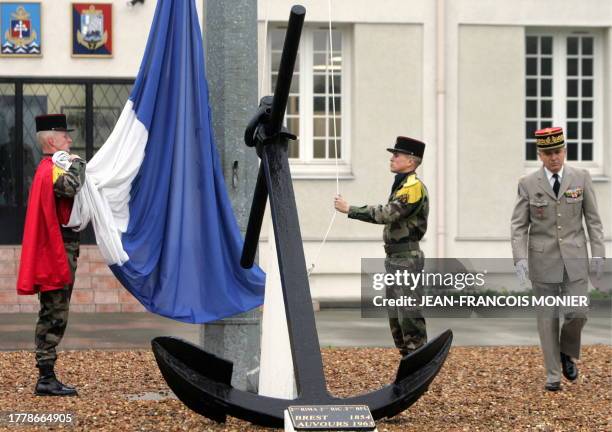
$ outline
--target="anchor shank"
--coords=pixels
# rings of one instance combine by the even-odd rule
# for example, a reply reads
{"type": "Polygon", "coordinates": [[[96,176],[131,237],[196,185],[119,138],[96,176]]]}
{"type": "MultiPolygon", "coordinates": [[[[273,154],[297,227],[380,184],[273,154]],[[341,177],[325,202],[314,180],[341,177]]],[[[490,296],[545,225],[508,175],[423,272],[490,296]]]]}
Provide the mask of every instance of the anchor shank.
{"type": "Polygon", "coordinates": [[[314,397],[327,395],[322,361],[316,328],[296,205],[288,159],[288,137],[295,138],[282,127],[306,10],[300,5],[292,7],[280,63],[277,83],[272,101],[262,99],[258,115],[254,118],[245,133],[247,145],[255,145],[262,160],[261,164],[241,261],[242,266],[252,264],[265,206],[266,195],[269,195],[272,218],[275,234],[280,273],[297,385],[300,396],[314,397]],[[270,105],[269,116],[266,107],[270,105]],[[259,130],[258,124],[264,128],[259,130]]]}
{"type": "Polygon", "coordinates": [[[262,164],[264,168],[267,182],[283,293],[297,386],[300,397],[323,396],[327,397],[327,393],[322,360],[312,303],[298,215],[289,167],[287,151],[288,144],[286,138],[280,136],[276,142],[265,146],[262,156],[262,164]]]}

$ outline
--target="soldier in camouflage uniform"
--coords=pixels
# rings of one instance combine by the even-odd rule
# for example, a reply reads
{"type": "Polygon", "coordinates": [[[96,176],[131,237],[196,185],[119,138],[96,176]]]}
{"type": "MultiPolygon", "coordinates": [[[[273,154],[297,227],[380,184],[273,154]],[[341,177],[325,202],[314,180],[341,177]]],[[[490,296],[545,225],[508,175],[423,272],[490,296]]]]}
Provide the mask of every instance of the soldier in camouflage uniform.
{"type": "MultiPolygon", "coordinates": [[[[415,171],[420,164],[424,153],[425,143],[406,137],[398,137],[394,147],[386,150],[391,151],[390,168],[396,176],[387,205],[352,207],[339,195],[335,200],[335,207],[339,212],[348,213],[348,217],[371,223],[384,224],[383,238],[386,255],[385,266],[387,273],[394,273],[398,270],[419,273],[424,268],[424,255],[418,244],[426,232],[429,207],[427,190],[424,184],[417,177],[415,171]]],[[[413,308],[399,307],[388,307],[390,329],[396,346],[402,357],[424,345],[427,340],[425,320],[419,311],[413,308]]],[[[386,294],[387,298],[399,298],[404,295],[414,298],[420,303],[419,287],[412,292],[409,287],[393,285],[387,287],[386,294]]]]}
{"type": "MultiPolygon", "coordinates": [[[[37,116],[37,137],[43,153],[43,159],[37,170],[47,166],[45,174],[52,175],[52,188],[56,205],[57,219],[52,222],[60,224],[60,230],[71,277],[70,282],[58,289],[47,290],[35,286],[40,304],[39,316],[35,331],[35,356],[40,375],[35,390],[36,395],[67,396],[77,395],[75,388],[62,383],[55,377],[54,368],[57,357],[56,348],[62,339],[67,326],[70,300],[73,287],[79,253],[80,238],[79,233],[61,225],[67,223],[74,197],[85,181],[85,162],[76,155],[68,154],[72,141],[68,133],[72,129],[67,129],[65,116],[60,115],[37,116]],[[48,158],[52,158],[52,168],[48,168],[50,164],[48,158]]],[[[27,209],[36,208],[36,204],[29,201],[27,209]]]]}

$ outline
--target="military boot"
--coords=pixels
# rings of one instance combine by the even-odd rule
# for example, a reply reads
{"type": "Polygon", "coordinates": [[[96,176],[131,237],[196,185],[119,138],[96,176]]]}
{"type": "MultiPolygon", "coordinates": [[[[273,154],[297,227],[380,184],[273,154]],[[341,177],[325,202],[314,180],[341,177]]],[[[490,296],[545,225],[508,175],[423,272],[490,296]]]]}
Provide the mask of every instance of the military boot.
{"type": "Polygon", "coordinates": [[[77,396],[78,394],[75,388],[71,386],[65,385],[59,381],[56,377],[52,366],[48,365],[38,366],[40,375],[35,388],[35,394],[41,396],[77,396]]]}

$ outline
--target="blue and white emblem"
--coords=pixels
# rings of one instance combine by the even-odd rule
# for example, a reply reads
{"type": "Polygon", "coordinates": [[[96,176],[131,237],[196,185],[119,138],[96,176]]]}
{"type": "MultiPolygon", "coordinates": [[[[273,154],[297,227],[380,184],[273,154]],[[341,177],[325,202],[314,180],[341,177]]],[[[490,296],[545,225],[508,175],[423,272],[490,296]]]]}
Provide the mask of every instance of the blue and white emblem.
{"type": "Polygon", "coordinates": [[[1,55],[40,55],[41,52],[39,43],[40,37],[38,30],[40,29],[40,5],[25,3],[21,4],[15,3],[2,3],[0,6],[2,40],[1,55]]]}
{"type": "Polygon", "coordinates": [[[102,10],[96,10],[94,5],[91,5],[89,9],[82,12],[80,16],[80,27],[77,33],[77,39],[78,43],[92,51],[97,49],[105,44],[108,38],[108,33],[104,28],[104,15],[102,10]]]}

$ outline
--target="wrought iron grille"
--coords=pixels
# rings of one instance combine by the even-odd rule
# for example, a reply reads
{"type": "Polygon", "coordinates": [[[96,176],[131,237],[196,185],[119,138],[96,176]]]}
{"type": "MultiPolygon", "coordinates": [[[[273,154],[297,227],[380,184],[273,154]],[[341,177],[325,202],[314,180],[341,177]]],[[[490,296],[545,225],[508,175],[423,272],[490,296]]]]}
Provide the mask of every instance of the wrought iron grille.
{"type": "Polygon", "coordinates": [[[93,84],[93,101],[94,119],[93,143],[94,153],[102,146],[112,131],[129,96],[131,86],[123,84],[93,84]]]}
{"type": "MultiPolygon", "coordinates": [[[[0,206],[14,206],[16,202],[15,176],[16,168],[16,153],[14,145],[15,137],[15,96],[14,85],[8,84],[0,83],[0,206]]],[[[2,224],[3,228],[6,225],[2,224]]],[[[3,222],[0,218],[0,222],[3,222]]]]}

